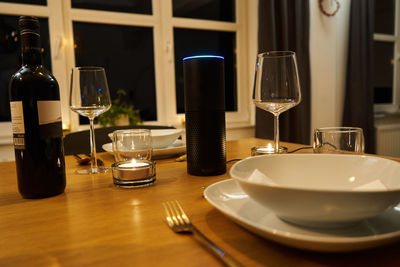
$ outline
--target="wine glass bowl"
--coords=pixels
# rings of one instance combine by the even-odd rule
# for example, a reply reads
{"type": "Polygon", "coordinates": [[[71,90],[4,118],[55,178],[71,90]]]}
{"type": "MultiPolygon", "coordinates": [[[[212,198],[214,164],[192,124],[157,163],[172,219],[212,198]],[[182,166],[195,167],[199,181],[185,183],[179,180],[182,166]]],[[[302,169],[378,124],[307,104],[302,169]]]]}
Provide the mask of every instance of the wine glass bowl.
{"type": "Polygon", "coordinates": [[[92,160],[91,161],[91,168],[88,170],[80,170],[79,173],[96,173],[109,171],[107,168],[99,167],[97,165],[95,140],[94,129],[94,118],[108,110],[111,106],[111,100],[109,92],[107,80],[104,68],[100,67],[76,67],[72,69],[71,79],[70,102],[70,106],[71,110],[79,114],[88,118],[90,123],[90,143],[92,160]]]}
{"type": "Polygon", "coordinates": [[[278,154],[280,150],[279,143],[279,115],[284,112],[299,104],[301,100],[301,95],[299,79],[296,58],[296,54],[291,51],[272,51],[259,54],[257,57],[256,71],[256,75],[253,98],[254,104],[259,108],[273,114],[274,116],[274,152],[278,154]]]}

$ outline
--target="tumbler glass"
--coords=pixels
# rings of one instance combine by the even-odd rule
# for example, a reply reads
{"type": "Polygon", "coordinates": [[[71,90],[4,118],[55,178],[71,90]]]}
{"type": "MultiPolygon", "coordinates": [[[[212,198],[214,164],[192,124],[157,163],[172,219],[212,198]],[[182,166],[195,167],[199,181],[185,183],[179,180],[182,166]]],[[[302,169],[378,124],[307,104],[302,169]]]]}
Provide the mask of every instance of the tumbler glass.
{"type": "Polygon", "coordinates": [[[313,147],[315,153],[355,153],[360,154],[364,152],[364,137],[362,128],[354,127],[328,127],[324,128],[319,128],[314,130],[314,134],[313,147]]]}

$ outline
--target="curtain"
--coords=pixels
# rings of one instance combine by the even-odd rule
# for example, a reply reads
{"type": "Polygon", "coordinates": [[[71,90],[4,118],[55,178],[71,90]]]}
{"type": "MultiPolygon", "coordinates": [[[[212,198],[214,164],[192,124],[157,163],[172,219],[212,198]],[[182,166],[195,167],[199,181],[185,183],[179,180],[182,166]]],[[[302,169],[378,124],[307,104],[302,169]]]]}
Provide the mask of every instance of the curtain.
{"type": "MultiPolygon", "coordinates": [[[[309,51],[309,0],[259,0],[259,19],[258,48],[259,52],[279,50],[288,50],[296,52],[301,89],[302,99],[301,103],[297,106],[285,112],[280,115],[280,139],[283,141],[305,144],[309,144],[310,140],[310,74],[309,51]]],[[[273,139],[273,115],[268,112],[256,108],[256,137],[268,139],[273,139]]]]}
{"type": "Polygon", "coordinates": [[[365,151],[368,153],[375,153],[375,136],[373,112],[373,44],[374,18],[374,0],[351,0],[350,19],[349,40],[345,96],[343,118],[343,126],[349,126],[360,127],[363,129],[365,138],[365,151]]]}

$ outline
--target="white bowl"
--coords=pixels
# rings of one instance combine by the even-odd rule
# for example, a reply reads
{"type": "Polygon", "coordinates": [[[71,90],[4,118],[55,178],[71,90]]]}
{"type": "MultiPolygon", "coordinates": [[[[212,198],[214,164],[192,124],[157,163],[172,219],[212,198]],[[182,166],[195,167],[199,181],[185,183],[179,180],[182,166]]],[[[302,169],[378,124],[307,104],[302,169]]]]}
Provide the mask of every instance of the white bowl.
{"type": "Polygon", "coordinates": [[[302,225],[314,227],[339,227],[354,223],[364,219],[378,215],[387,209],[396,206],[400,201],[400,163],[390,160],[371,156],[334,154],[280,154],[251,157],[240,161],[233,165],[229,174],[237,181],[243,190],[250,198],[274,211],[277,216],[284,220],[302,225]]]}
{"type": "MultiPolygon", "coordinates": [[[[182,133],[182,129],[151,129],[152,143],[153,150],[154,149],[158,149],[165,148],[172,144],[181,134],[182,133]]],[[[108,136],[112,141],[113,133],[109,133],[108,136]]]]}

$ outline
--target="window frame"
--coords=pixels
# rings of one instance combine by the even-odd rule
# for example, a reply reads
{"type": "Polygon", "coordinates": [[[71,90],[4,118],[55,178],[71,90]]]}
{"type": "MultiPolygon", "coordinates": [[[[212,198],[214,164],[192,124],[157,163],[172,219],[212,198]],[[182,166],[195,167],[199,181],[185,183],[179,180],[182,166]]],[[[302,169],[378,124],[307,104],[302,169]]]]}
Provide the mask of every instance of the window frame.
{"type": "Polygon", "coordinates": [[[400,107],[400,79],[399,75],[395,75],[400,71],[400,27],[399,25],[400,21],[400,5],[398,1],[394,1],[395,5],[394,34],[374,33],[373,37],[374,41],[385,42],[389,42],[394,44],[393,57],[394,60],[393,69],[392,94],[393,93],[392,103],[382,104],[374,104],[374,113],[393,113],[398,111],[400,107]]]}
{"type": "MultiPolygon", "coordinates": [[[[254,125],[254,106],[251,100],[254,66],[256,58],[257,46],[257,17],[251,14],[257,13],[257,0],[235,0],[235,22],[215,21],[208,20],[173,17],[172,6],[172,0],[152,0],[152,15],[71,8],[71,1],[47,0],[47,6],[41,6],[25,4],[0,3],[0,14],[9,15],[29,15],[43,17],[47,17],[49,21],[50,44],[53,73],[59,82],[64,129],[75,131],[89,128],[85,125],[79,125],[78,115],[69,109],[69,81],[70,71],[75,65],[75,60],[73,38],[73,21],[80,22],[149,27],[153,28],[157,117],[157,121],[148,121],[144,124],[167,124],[183,128],[184,114],[177,114],[176,107],[174,41],[173,31],[174,27],[191,29],[236,32],[236,43],[237,89],[237,111],[226,112],[227,128],[250,127],[254,125]]],[[[0,122],[0,143],[11,143],[11,122],[0,122]]]]}

